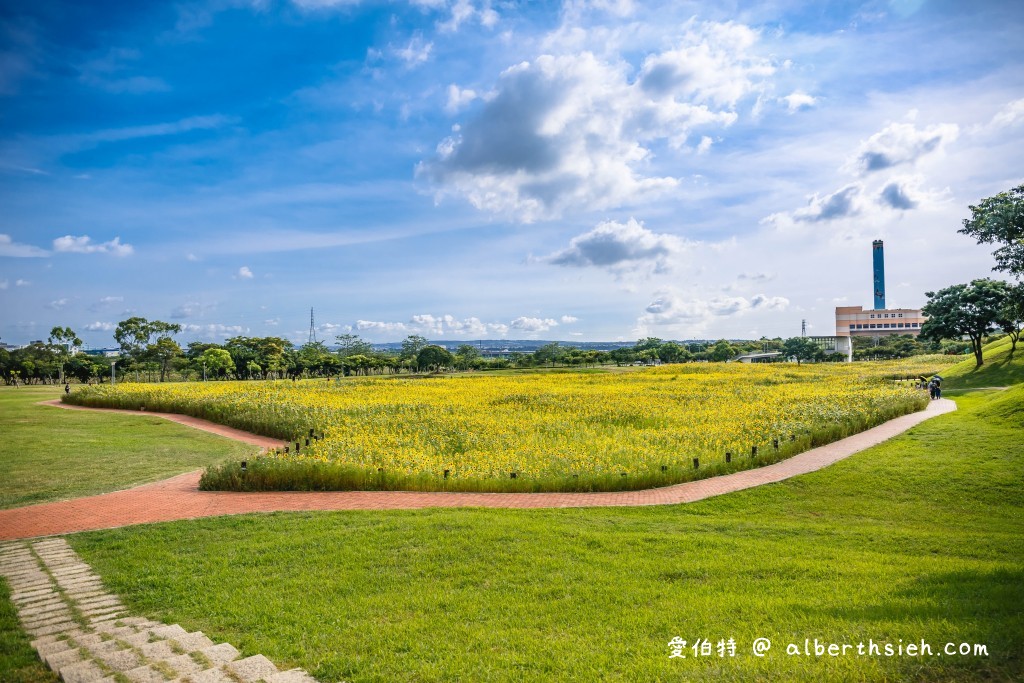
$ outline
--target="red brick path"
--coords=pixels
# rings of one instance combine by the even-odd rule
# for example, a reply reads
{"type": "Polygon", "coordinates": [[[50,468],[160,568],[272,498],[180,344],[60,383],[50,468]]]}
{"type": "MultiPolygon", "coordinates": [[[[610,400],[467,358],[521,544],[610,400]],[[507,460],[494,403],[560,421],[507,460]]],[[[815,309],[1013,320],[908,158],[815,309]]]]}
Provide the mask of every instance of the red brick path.
{"type": "MultiPolygon", "coordinates": [[[[649,490],[605,493],[481,493],[405,492],[282,492],[260,493],[204,492],[198,490],[199,471],[184,474],[162,481],[128,490],[68,501],[42,504],[0,511],[0,540],[6,540],[125,526],[136,524],[255,512],[324,510],[387,509],[411,509],[436,507],[547,508],[605,506],[631,506],[685,503],[778,481],[820,469],[898,434],[927,419],[957,409],[954,401],[943,399],[931,402],[926,410],[898,418],[856,435],[803,453],[776,464],[712,478],[649,490]]],[[[145,413],[156,415],[225,435],[238,431],[180,415],[145,413]]],[[[248,434],[244,440],[261,438],[248,434]]]]}

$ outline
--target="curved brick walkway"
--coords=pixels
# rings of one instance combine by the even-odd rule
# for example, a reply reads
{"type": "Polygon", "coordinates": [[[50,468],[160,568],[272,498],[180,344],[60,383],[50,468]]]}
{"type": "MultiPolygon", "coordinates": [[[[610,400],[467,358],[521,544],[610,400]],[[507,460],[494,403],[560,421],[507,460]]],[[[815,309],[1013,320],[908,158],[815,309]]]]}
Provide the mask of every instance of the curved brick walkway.
{"type": "MultiPolygon", "coordinates": [[[[374,509],[413,509],[434,507],[542,508],[656,505],[686,503],[779,481],[801,474],[815,471],[888,439],[932,417],[956,410],[956,404],[948,398],[930,402],[925,410],[900,417],[866,431],[827,445],[810,450],[773,465],[702,480],[649,490],[605,493],[508,493],[348,492],[280,492],[260,493],[204,492],[197,489],[200,472],[196,471],[128,490],[68,501],[42,504],[0,511],[0,540],[26,538],[148,523],[253,512],[374,509]]],[[[184,416],[176,415],[169,418],[178,421],[184,416]]]]}

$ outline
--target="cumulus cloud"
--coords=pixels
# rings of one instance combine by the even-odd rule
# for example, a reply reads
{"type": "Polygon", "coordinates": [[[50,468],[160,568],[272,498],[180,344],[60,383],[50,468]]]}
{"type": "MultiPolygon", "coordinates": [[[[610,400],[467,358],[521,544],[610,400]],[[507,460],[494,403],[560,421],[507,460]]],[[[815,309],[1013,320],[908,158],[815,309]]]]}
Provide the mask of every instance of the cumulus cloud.
{"type": "Polygon", "coordinates": [[[180,319],[199,316],[203,315],[213,310],[215,306],[211,304],[203,304],[199,302],[187,302],[174,309],[170,315],[171,319],[180,319]]]}
{"type": "Polygon", "coordinates": [[[559,324],[556,320],[549,318],[519,317],[511,321],[509,328],[515,330],[530,333],[543,332],[547,331],[559,324]]]}
{"type": "Polygon", "coordinates": [[[892,123],[861,144],[852,163],[852,167],[862,174],[866,174],[905,164],[913,164],[917,159],[938,150],[958,137],[959,127],[955,124],[936,124],[920,130],[912,123],[892,123]]]}
{"type": "Polygon", "coordinates": [[[1008,102],[993,118],[990,124],[991,128],[1003,128],[1013,126],[1024,121],[1024,98],[1008,102]]]}
{"type": "Polygon", "coordinates": [[[445,109],[450,113],[454,113],[462,109],[478,97],[477,93],[471,89],[460,89],[456,84],[449,84],[447,92],[448,97],[445,109]]]}
{"type": "Polygon", "coordinates": [[[637,328],[640,332],[660,327],[681,330],[689,328],[694,332],[699,332],[713,318],[739,315],[758,310],[778,311],[785,310],[789,305],[789,300],[783,297],[759,294],[750,298],[734,297],[686,298],[673,289],[665,289],[656,293],[653,301],[647,306],[637,322],[637,328]]]}
{"type": "Polygon", "coordinates": [[[644,166],[651,156],[650,143],[661,140],[680,148],[698,129],[727,127],[737,120],[736,106],[743,97],[759,89],[774,67],[752,52],[758,34],[743,25],[690,22],[676,48],[649,56],[636,76],[628,63],[603,61],[591,53],[548,55],[512,66],[500,75],[495,91],[480,111],[437,147],[434,157],[419,163],[416,174],[434,184],[439,194],[462,196],[479,209],[513,215],[526,222],[559,215],[568,208],[605,209],[667,191],[679,185],[677,178],[646,175],[644,166]]]}
{"type": "Polygon", "coordinates": [[[406,328],[405,324],[400,322],[385,322],[361,320],[357,320],[354,328],[359,331],[385,333],[400,332],[404,332],[406,328]]]}
{"type": "Polygon", "coordinates": [[[10,235],[4,234],[0,234],[0,257],[45,257],[50,255],[47,250],[31,245],[15,242],[10,235]]]}
{"type": "Polygon", "coordinates": [[[882,203],[898,210],[906,210],[918,207],[918,202],[911,197],[907,191],[906,187],[898,182],[890,182],[881,191],[879,198],[882,203]]]}
{"type": "Polygon", "coordinates": [[[53,248],[55,252],[68,253],[105,253],[120,257],[128,256],[134,253],[134,248],[129,244],[121,244],[119,236],[105,243],[94,243],[88,235],[78,236],[67,235],[53,240],[53,248]]]}
{"type": "Polygon", "coordinates": [[[429,60],[433,47],[433,42],[425,42],[421,36],[414,36],[405,47],[393,49],[393,54],[410,67],[424,63],[429,60]]]}
{"type": "Polygon", "coordinates": [[[625,223],[610,221],[600,223],[592,230],[571,239],[568,247],[545,258],[546,262],[556,265],[579,267],[595,266],[616,270],[624,270],[646,267],[656,272],[669,271],[669,260],[683,251],[684,241],[674,235],[651,232],[641,223],[632,218],[625,223]]]}
{"type": "Polygon", "coordinates": [[[227,338],[247,333],[248,329],[238,325],[209,324],[205,325],[193,324],[183,324],[182,331],[186,333],[198,335],[207,338],[227,338]]]}
{"type": "Polygon", "coordinates": [[[251,279],[255,276],[248,266],[241,266],[237,272],[236,277],[242,279],[251,279]]]}
{"type": "Polygon", "coordinates": [[[855,215],[860,213],[859,199],[862,191],[861,184],[850,184],[826,196],[813,195],[809,201],[808,206],[794,211],[792,215],[793,220],[800,222],[821,222],[855,215]]]}
{"type": "Polygon", "coordinates": [[[798,90],[780,99],[786,103],[788,110],[792,113],[801,109],[813,107],[817,102],[816,98],[803,92],[798,90]]]}
{"type": "Polygon", "coordinates": [[[483,27],[492,28],[496,25],[500,18],[497,12],[492,9],[489,1],[485,1],[476,6],[469,0],[457,0],[452,4],[450,18],[446,21],[437,25],[442,32],[456,32],[464,23],[476,19],[483,27]]]}
{"type": "Polygon", "coordinates": [[[560,321],[563,324],[571,324],[579,321],[577,317],[569,315],[562,315],[560,321]]]}
{"type": "Polygon", "coordinates": [[[107,332],[112,331],[117,327],[114,323],[97,321],[85,325],[85,331],[102,331],[107,332]]]}

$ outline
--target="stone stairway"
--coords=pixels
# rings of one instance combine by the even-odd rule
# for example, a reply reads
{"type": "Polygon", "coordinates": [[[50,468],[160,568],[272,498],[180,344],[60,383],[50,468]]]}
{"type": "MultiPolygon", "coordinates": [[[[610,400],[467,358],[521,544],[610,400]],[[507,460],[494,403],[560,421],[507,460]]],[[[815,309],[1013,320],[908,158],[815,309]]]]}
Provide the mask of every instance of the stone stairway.
{"type": "Polygon", "coordinates": [[[101,581],[62,538],[51,538],[35,541],[0,545],[0,574],[8,580],[12,599],[25,631],[36,639],[31,642],[41,659],[67,683],[317,683],[302,669],[281,671],[262,654],[239,659],[239,652],[229,643],[216,644],[201,632],[188,632],[179,625],[166,625],[130,615],[118,598],[105,590],[101,581]]]}

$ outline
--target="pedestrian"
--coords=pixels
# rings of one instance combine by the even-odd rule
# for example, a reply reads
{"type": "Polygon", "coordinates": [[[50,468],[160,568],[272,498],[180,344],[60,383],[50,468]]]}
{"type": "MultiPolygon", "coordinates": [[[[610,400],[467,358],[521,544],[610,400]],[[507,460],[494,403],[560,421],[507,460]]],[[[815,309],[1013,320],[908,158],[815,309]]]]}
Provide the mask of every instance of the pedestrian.
{"type": "Polygon", "coordinates": [[[929,388],[930,398],[934,401],[937,397],[937,383],[935,379],[932,379],[929,383],[929,388]]]}
{"type": "Polygon", "coordinates": [[[935,399],[941,399],[941,378],[936,377],[934,381],[935,385],[935,399]]]}
{"type": "Polygon", "coordinates": [[[66,383],[64,388],[66,396],[68,394],[70,394],[70,387],[69,383],[66,383]]]}

